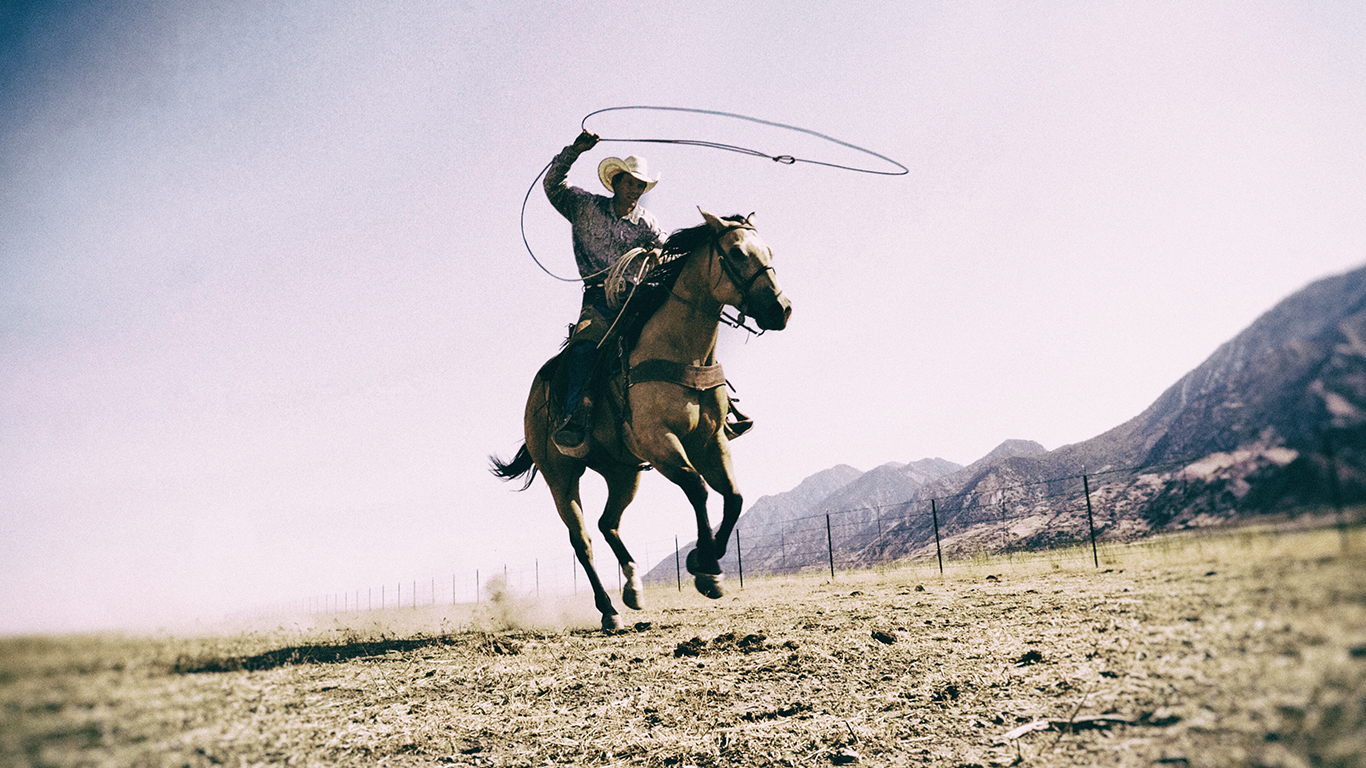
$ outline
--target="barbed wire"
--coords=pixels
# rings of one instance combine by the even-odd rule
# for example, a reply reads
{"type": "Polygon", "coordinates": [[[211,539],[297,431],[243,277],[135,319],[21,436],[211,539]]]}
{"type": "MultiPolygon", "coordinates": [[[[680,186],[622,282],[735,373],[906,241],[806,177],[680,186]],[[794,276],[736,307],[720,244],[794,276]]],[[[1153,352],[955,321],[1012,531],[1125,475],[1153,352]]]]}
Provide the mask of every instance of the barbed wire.
{"type": "MultiPolygon", "coordinates": [[[[992,551],[1006,555],[1090,543],[1093,549],[1107,536],[1126,528],[1116,506],[1143,475],[1170,473],[1208,457],[1204,456],[1101,469],[948,494],[919,496],[878,504],[868,504],[757,522],[742,517],[722,562],[726,570],[745,576],[799,575],[810,572],[843,570],[869,569],[887,565],[933,565],[947,554],[950,560],[992,551]],[[1091,502],[1108,506],[1086,518],[1085,479],[1105,478],[1089,487],[1091,502]],[[1012,524],[1038,518],[1042,522],[1025,537],[1010,532],[1012,524]],[[937,537],[908,542],[907,534],[925,531],[936,524],[937,537]],[[1008,499],[1001,496],[1041,487],[1046,491],[1008,499]],[[1127,473],[1134,477],[1128,484],[1114,479],[1127,473]],[[979,498],[988,493],[996,499],[985,501],[979,498]],[[972,538],[952,540],[965,532],[972,538]],[[949,551],[935,552],[945,542],[949,551]]],[[[437,577],[390,581],[386,587],[351,589],[277,604],[265,613],[338,613],[397,608],[409,609],[485,601],[489,588],[527,595],[588,590],[572,551],[552,562],[537,559],[533,566],[480,571],[437,577]]],[[[681,590],[689,578],[682,568],[682,552],[696,544],[675,536],[671,541],[655,540],[635,549],[643,554],[641,575],[655,585],[676,581],[681,590]],[[675,575],[662,574],[670,559],[675,561],[675,575]]],[[[613,566],[611,559],[599,563],[599,573],[610,589],[613,566]]],[[[1211,509],[1237,509],[1221,496],[1211,499],[1211,509]]],[[[1309,506],[1285,510],[1292,518],[1309,506]]],[[[1345,530],[1346,521],[1339,509],[1338,527],[1345,530]]],[[[1087,559],[1100,560],[1093,550],[1087,559]]]]}

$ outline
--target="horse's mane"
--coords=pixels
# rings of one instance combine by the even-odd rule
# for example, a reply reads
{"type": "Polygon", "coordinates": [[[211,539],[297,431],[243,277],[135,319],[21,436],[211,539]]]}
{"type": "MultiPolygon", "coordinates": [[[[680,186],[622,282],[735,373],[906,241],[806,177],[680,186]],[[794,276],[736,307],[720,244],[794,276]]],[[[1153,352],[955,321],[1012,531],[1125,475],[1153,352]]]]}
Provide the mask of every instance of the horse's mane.
{"type": "MultiPolygon", "coordinates": [[[[643,326],[666,301],[690,254],[694,253],[714,235],[710,225],[705,222],[699,225],[673,231],[663,245],[661,263],[646,274],[635,288],[622,312],[623,335],[630,346],[634,345],[643,326]]],[[[744,223],[746,219],[742,214],[722,217],[723,221],[738,224],[744,223]]]]}

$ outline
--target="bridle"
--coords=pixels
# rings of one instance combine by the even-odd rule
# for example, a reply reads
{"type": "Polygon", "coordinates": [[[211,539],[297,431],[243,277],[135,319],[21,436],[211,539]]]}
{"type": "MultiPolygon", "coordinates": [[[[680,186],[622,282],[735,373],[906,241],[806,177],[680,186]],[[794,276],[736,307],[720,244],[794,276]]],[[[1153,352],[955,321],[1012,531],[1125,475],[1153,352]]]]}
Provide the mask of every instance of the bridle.
{"type": "MultiPolygon", "coordinates": [[[[731,317],[726,314],[724,305],[718,313],[718,319],[730,326],[744,330],[755,336],[763,335],[766,329],[754,329],[746,323],[751,288],[760,276],[774,272],[772,265],[764,265],[748,278],[743,278],[729,261],[727,257],[734,253],[722,247],[721,239],[731,232],[742,229],[756,232],[754,227],[746,223],[735,223],[720,231],[713,233],[709,245],[712,255],[717,256],[716,261],[721,265],[723,273],[740,294],[741,299],[737,317],[731,317]]],[[[679,294],[675,289],[671,289],[668,297],[685,305],[702,314],[708,314],[705,310],[679,294]]]]}
{"type": "Polygon", "coordinates": [[[721,266],[723,272],[741,296],[739,307],[740,317],[738,321],[742,327],[745,316],[749,314],[750,291],[759,277],[775,272],[771,264],[764,264],[747,278],[742,277],[731,262],[732,257],[738,262],[741,257],[735,249],[728,250],[722,247],[721,241],[726,235],[738,230],[755,231],[753,226],[746,224],[734,224],[714,234],[711,241],[711,248],[721,266]]]}

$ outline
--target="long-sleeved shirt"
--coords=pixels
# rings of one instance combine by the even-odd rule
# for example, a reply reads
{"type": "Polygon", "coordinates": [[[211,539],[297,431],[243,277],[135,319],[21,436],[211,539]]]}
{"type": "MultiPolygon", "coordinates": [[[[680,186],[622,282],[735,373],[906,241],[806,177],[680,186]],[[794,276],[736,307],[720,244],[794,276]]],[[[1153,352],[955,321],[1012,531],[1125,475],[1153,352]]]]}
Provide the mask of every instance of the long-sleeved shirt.
{"type": "Polygon", "coordinates": [[[602,283],[603,273],[627,251],[637,247],[649,249],[661,246],[666,237],[654,216],[637,204],[626,217],[616,216],[612,198],[595,194],[567,183],[567,172],[580,153],[571,145],[564,148],[553,160],[544,179],[544,187],[551,204],[571,223],[574,255],[582,278],[592,283],[602,283]]]}

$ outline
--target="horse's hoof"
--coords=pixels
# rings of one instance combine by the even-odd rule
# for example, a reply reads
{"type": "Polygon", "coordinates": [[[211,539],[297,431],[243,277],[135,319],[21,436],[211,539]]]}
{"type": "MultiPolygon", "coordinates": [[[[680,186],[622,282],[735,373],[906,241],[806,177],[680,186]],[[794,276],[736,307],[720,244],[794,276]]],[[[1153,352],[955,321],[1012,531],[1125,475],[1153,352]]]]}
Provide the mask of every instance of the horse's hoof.
{"type": "Polygon", "coordinates": [[[640,597],[643,592],[643,585],[638,576],[630,578],[623,588],[622,595],[622,601],[628,607],[635,610],[641,610],[641,601],[640,597]]]}
{"type": "Polygon", "coordinates": [[[621,623],[618,614],[604,614],[601,623],[603,632],[615,632],[621,628],[621,623]]]}
{"type": "Polygon", "coordinates": [[[724,577],[720,574],[695,574],[695,586],[699,593],[711,599],[718,599],[724,596],[724,592],[722,585],[724,577]]]}

